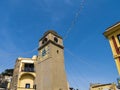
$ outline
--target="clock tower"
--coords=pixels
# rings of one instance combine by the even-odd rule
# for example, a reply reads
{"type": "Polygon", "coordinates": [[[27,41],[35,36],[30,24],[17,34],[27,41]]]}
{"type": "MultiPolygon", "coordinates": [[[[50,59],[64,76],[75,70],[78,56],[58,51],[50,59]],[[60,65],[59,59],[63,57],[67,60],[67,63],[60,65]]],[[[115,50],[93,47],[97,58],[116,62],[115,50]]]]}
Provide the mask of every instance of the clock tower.
{"type": "Polygon", "coordinates": [[[63,41],[61,36],[57,34],[58,33],[52,30],[48,30],[50,31],[45,32],[43,36],[39,41],[38,55],[38,59],[36,65],[37,63],[36,68],[37,68],[36,71],[36,90],[68,90],[68,88],[66,76],[64,62],[64,50],[63,41]]]}

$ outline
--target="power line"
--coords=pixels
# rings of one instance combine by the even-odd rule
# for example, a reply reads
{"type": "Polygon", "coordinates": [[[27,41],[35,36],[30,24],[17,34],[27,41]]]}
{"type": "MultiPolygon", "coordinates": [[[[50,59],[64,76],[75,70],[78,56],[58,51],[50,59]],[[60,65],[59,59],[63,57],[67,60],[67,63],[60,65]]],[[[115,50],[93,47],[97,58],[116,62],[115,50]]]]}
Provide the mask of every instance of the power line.
{"type": "MultiPolygon", "coordinates": [[[[79,74],[81,78],[76,77],[78,78],[77,79],[72,77],[73,76],[70,77],[72,81],[76,86],[76,88],[80,89],[80,85],[79,87],[80,81],[84,83],[84,84],[89,83],[89,80],[81,73],[80,72],[82,71],[78,71],[79,70],[77,69],[73,69],[72,67],[74,66],[75,67],[72,63],[68,63],[67,66],[70,68],[67,70],[69,73],[73,72],[71,73],[75,75],[78,74],[74,71],[76,70],[80,73],[79,74]],[[83,81],[83,79],[84,79],[84,80],[83,81]],[[78,85],[78,83],[79,83],[79,84],[78,85]]],[[[69,79],[69,78],[68,77],[68,79],[69,79]]],[[[72,84],[72,83],[71,82],[71,84],[72,84]]]]}
{"type": "Polygon", "coordinates": [[[14,66],[12,65],[16,62],[12,60],[11,61],[12,57],[11,58],[10,56],[9,61],[7,61],[7,63],[0,65],[0,69],[1,71],[6,68],[9,68],[10,66],[14,66]]]}
{"type": "Polygon", "coordinates": [[[81,61],[83,63],[90,67],[91,69],[95,70],[97,67],[94,66],[85,61],[86,60],[81,59],[74,54],[69,50],[65,48],[65,52],[66,50],[70,55],[76,59],[81,61]]]}
{"type": "MultiPolygon", "coordinates": [[[[77,87],[78,89],[78,85],[75,79],[71,76],[72,77],[70,77],[72,81],[77,87]]],[[[74,73],[70,65],[68,67],[70,68],[67,70],[70,75],[71,72],[74,73]]],[[[67,79],[69,80],[68,76],[67,79]]],[[[68,64],[67,63],[67,65],[68,65],[68,64]]],[[[70,82],[69,83],[70,85],[70,82]]],[[[72,83],[71,82],[71,84],[72,84],[72,83]]]]}
{"type": "MultiPolygon", "coordinates": [[[[17,53],[13,54],[9,53],[6,53],[5,56],[9,56],[20,55],[26,55],[32,53],[38,49],[38,47],[35,48],[29,51],[21,53],[17,53]]],[[[3,56],[1,53],[0,56],[3,56]]]]}
{"type": "MultiPolygon", "coordinates": [[[[38,49],[38,47],[35,48],[30,51],[22,53],[16,54],[8,54],[8,53],[3,56],[7,56],[5,57],[9,56],[20,55],[26,55],[32,53],[38,49]]],[[[9,63],[3,64],[0,65],[0,70],[7,68],[11,67],[9,66],[14,66],[12,65],[16,62],[12,60],[12,63],[11,61],[12,57],[11,60],[9,57],[10,60],[6,62],[10,62],[9,63]]]]}
{"type": "MultiPolygon", "coordinates": [[[[79,69],[74,69],[77,70],[77,72],[79,72],[81,78],[78,78],[77,80],[73,79],[73,82],[75,82],[74,84],[76,85],[78,83],[79,83],[78,80],[80,80],[82,83],[84,83],[84,84],[90,84],[90,81],[88,80],[88,78],[85,77],[88,76],[87,74],[85,75],[85,72],[83,76],[83,73],[80,73],[81,71],[79,69]],[[77,83],[76,83],[77,82],[77,83]]],[[[85,60],[80,59],[79,57],[76,56],[75,54],[72,53],[71,51],[69,51],[68,49],[67,50],[65,49],[71,56],[74,57],[74,60],[80,60],[83,63],[90,67],[89,69],[96,69],[97,67],[95,67],[94,66],[86,62],[85,60]]],[[[75,74],[76,72],[73,72],[74,71],[72,67],[70,67],[70,65],[69,66],[70,67],[70,70],[72,72],[75,74]]],[[[75,65],[75,66],[73,65],[71,65],[75,67],[76,66],[76,68],[78,67],[75,65]]],[[[77,86],[79,88],[78,85],[77,86]]],[[[72,59],[71,59],[72,60],[72,59]]],[[[70,63],[69,63],[70,64],[70,63]]],[[[68,65],[68,64],[67,64],[68,65]]]]}

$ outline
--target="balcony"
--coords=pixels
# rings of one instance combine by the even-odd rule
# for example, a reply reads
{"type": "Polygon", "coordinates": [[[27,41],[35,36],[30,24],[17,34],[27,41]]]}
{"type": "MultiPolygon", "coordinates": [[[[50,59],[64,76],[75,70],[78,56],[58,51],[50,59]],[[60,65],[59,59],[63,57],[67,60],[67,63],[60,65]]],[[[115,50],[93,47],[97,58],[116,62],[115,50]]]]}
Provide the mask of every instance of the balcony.
{"type": "Polygon", "coordinates": [[[34,64],[25,63],[24,65],[23,63],[23,66],[21,70],[23,72],[34,72],[34,64]]]}
{"type": "Polygon", "coordinates": [[[17,88],[17,90],[36,90],[33,88],[24,88],[21,87],[17,88]]]}
{"type": "Polygon", "coordinates": [[[35,72],[34,68],[25,68],[21,71],[24,72],[35,72]]]}

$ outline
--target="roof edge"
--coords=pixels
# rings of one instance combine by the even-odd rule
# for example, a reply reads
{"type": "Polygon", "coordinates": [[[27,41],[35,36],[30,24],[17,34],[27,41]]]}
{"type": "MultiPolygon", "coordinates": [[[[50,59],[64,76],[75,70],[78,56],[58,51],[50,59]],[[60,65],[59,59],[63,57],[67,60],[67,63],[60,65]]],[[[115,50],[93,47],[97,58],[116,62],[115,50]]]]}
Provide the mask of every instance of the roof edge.
{"type": "Polygon", "coordinates": [[[107,28],[105,32],[103,34],[107,39],[109,35],[114,32],[120,28],[120,21],[107,28]]]}

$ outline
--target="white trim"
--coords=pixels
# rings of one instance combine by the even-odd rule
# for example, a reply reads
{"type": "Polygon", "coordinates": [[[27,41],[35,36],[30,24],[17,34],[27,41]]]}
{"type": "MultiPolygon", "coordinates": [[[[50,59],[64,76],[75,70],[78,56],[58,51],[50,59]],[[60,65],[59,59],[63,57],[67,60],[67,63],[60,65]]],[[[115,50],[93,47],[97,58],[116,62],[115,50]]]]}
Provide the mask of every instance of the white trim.
{"type": "Polygon", "coordinates": [[[27,63],[34,63],[34,61],[30,60],[23,60],[20,62],[27,63]]]}

